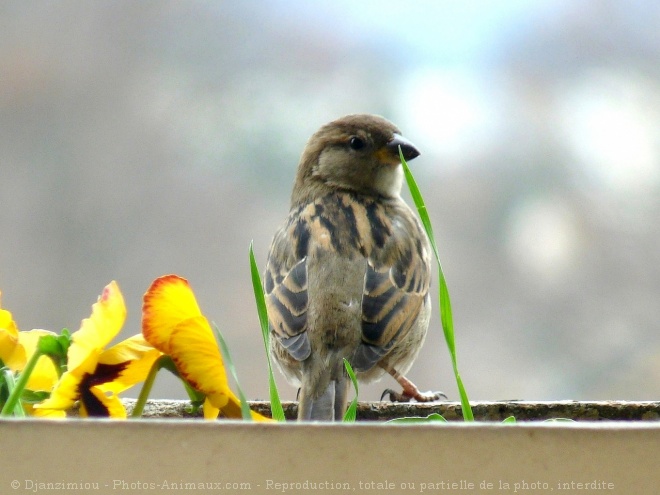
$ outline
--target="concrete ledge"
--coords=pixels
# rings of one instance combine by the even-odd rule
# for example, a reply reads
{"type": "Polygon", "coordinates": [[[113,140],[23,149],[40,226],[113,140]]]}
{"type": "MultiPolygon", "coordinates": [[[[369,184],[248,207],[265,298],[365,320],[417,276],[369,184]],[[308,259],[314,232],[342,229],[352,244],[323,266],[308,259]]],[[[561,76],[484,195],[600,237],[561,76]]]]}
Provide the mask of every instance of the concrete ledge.
{"type": "Polygon", "coordinates": [[[208,422],[194,419],[129,421],[80,419],[57,421],[26,419],[0,419],[0,493],[74,493],[97,494],[172,492],[201,494],[234,493],[390,493],[395,494],[444,493],[574,493],[657,494],[659,485],[658,450],[660,443],[660,422],[524,423],[510,426],[498,423],[388,425],[371,422],[348,424],[269,424],[222,421],[208,422]]]}
{"type": "MultiPolygon", "coordinates": [[[[637,420],[660,421],[660,402],[600,401],[585,402],[581,401],[561,401],[545,402],[523,401],[472,402],[473,413],[477,421],[491,421],[498,422],[512,415],[518,421],[539,421],[555,418],[568,418],[581,421],[618,420],[637,420]]],[[[358,421],[381,421],[408,416],[427,416],[433,413],[439,413],[450,421],[463,421],[460,403],[454,402],[443,402],[427,404],[417,403],[363,402],[358,405],[358,421]]],[[[189,401],[171,401],[158,400],[147,402],[143,416],[150,418],[177,418],[201,416],[189,414],[189,401]]],[[[255,401],[250,404],[253,409],[270,417],[270,403],[261,401],[255,401]]],[[[287,402],[282,405],[288,419],[295,419],[297,412],[297,402],[287,402]]],[[[124,402],[128,410],[132,410],[135,400],[125,398],[124,402]]]]}

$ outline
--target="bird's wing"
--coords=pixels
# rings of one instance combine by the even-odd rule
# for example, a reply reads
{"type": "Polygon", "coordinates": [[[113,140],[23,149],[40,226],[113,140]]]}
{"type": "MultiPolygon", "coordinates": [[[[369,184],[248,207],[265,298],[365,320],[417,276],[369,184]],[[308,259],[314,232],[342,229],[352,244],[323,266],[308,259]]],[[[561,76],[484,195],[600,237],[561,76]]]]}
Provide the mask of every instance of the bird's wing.
{"type": "MultiPolygon", "coordinates": [[[[430,254],[426,238],[417,221],[412,215],[397,216],[390,222],[382,222],[380,228],[384,231],[378,234],[373,230],[378,226],[378,222],[371,222],[374,244],[367,264],[362,302],[362,345],[358,347],[353,358],[353,365],[359,371],[367,371],[385,356],[396,343],[404,339],[416,322],[428,293],[430,282],[430,254]]],[[[385,215],[378,215],[373,218],[390,219],[385,215]]]]}
{"type": "Polygon", "coordinates": [[[418,318],[430,286],[430,255],[426,237],[411,211],[403,204],[387,207],[372,199],[339,194],[302,206],[291,212],[284,227],[275,235],[269,255],[265,276],[266,299],[271,329],[294,359],[301,361],[307,358],[311,351],[307,329],[308,288],[307,253],[311,244],[344,257],[362,257],[366,259],[362,303],[362,343],[354,353],[352,363],[356,371],[366,371],[372,367],[391,350],[395,344],[406,337],[418,318]]]}
{"type": "Polygon", "coordinates": [[[270,329],[295,360],[302,361],[310,355],[311,349],[307,333],[307,308],[308,304],[307,281],[307,244],[309,240],[309,229],[304,219],[300,217],[298,210],[290,214],[284,227],[277,232],[273,240],[269,254],[264,281],[270,329]]]}

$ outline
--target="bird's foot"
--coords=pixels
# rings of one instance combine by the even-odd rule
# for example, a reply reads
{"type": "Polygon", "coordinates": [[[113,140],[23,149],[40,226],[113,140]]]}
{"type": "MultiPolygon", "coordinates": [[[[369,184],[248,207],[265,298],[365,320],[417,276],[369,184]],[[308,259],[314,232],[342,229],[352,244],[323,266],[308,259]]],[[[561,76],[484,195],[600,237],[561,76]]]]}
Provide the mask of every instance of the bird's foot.
{"type": "Polygon", "coordinates": [[[442,392],[421,392],[417,389],[417,393],[410,394],[404,390],[401,392],[397,392],[392,389],[385,389],[381,397],[381,401],[388,397],[391,402],[409,402],[413,399],[418,402],[433,402],[443,400],[448,400],[448,397],[442,392]]]}
{"type": "Polygon", "coordinates": [[[448,397],[442,392],[421,392],[416,385],[404,376],[399,374],[396,370],[392,369],[388,371],[402,387],[403,391],[399,393],[391,389],[386,389],[381,396],[381,400],[388,395],[391,402],[409,402],[413,399],[418,402],[432,402],[442,400],[440,399],[448,400],[448,397]]]}

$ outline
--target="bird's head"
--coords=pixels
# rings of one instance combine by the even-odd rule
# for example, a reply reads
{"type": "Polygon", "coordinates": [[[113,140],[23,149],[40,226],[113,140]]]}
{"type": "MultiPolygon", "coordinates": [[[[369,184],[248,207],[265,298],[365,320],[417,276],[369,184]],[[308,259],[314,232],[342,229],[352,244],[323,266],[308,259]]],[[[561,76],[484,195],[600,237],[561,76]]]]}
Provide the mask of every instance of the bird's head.
{"type": "Polygon", "coordinates": [[[398,197],[401,190],[403,175],[400,165],[399,145],[406,160],[411,160],[420,154],[414,145],[402,136],[396,126],[382,117],[364,114],[346,116],[322,126],[309,140],[301,157],[291,200],[294,204],[309,201],[321,195],[337,190],[348,191],[369,195],[387,197],[398,197]]]}

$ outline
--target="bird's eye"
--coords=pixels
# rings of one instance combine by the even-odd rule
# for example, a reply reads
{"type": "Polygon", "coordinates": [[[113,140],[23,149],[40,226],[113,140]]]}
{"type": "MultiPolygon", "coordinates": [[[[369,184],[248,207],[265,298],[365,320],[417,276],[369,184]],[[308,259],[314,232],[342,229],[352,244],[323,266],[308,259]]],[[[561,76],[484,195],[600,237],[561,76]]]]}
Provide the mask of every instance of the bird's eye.
{"type": "Polygon", "coordinates": [[[365,141],[360,138],[356,136],[352,136],[349,142],[349,144],[350,148],[357,151],[363,149],[365,146],[365,141]]]}

